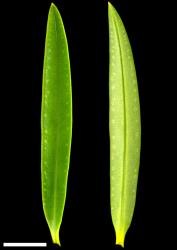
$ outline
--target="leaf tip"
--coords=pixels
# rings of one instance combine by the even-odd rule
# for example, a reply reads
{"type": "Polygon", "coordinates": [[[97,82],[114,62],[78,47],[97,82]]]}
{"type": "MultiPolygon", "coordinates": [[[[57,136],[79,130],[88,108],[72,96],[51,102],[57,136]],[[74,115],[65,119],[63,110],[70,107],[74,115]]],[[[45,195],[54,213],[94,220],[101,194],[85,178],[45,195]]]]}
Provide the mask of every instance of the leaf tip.
{"type": "Polygon", "coordinates": [[[108,7],[110,10],[113,6],[108,0],[108,7]]]}
{"type": "Polygon", "coordinates": [[[50,8],[56,8],[55,4],[52,2],[50,8]]]}
{"type": "Polygon", "coordinates": [[[53,3],[51,3],[50,7],[49,12],[53,11],[53,12],[57,10],[57,8],[55,4],[53,3]]]}

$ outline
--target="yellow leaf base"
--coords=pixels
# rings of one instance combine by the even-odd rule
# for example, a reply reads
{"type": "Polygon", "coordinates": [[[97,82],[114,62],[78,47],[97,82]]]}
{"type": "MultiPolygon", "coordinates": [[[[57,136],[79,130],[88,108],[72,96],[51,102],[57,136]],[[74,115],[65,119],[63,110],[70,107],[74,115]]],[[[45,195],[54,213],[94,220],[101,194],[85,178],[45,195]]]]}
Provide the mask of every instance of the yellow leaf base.
{"type": "Polygon", "coordinates": [[[121,231],[117,231],[116,234],[116,245],[121,245],[123,248],[124,246],[125,234],[123,230],[119,230],[121,231]]]}
{"type": "Polygon", "coordinates": [[[58,231],[53,231],[51,232],[52,240],[54,244],[58,244],[60,247],[61,245],[59,237],[59,231],[57,230],[58,231]]]}

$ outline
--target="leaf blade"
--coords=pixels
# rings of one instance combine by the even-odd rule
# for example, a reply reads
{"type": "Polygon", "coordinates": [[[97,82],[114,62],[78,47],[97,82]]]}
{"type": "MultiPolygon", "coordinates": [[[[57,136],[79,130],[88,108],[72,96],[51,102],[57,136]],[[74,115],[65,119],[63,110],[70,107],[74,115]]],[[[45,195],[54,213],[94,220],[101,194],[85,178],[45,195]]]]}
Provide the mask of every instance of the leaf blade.
{"type": "Polygon", "coordinates": [[[41,123],[41,165],[42,187],[42,200],[44,213],[50,230],[53,242],[60,245],[59,235],[59,231],[62,220],[66,196],[67,182],[69,167],[71,145],[72,127],[72,107],[71,84],[71,78],[68,47],[66,36],[62,19],[58,10],[54,4],[51,4],[48,17],[46,36],[43,75],[42,98],[41,123]]]}
{"type": "Polygon", "coordinates": [[[111,212],[113,224],[116,232],[116,244],[124,245],[124,239],[131,222],[135,205],[137,182],[139,166],[141,129],[140,120],[140,110],[138,88],[134,63],[130,43],[124,26],[119,15],[112,5],[109,2],[108,9],[109,24],[110,60],[109,75],[110,107],[110,158],[111,194],[111,212]]]}

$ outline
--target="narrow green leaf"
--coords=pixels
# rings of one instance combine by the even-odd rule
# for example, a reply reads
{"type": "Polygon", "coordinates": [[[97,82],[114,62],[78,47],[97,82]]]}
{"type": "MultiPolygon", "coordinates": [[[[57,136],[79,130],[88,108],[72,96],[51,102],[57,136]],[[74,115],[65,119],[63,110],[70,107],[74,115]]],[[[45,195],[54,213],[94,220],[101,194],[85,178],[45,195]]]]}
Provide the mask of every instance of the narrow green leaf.
{"type": "Polygon", "coordinates": [[[44,212],[51,234],[53,242],[60,245],[59,235],[59,231],[62,220],[66,196],[67,182],[70,158],[70,154],[72,130],[72,108],[71,85],[71,78],[69,58],[68,48],[66,36],[61,16],[55,5],[51,4],[48,17],[47,30],[46,35],[44,60],[43,77],[41,125],[41,134],[42,138],[41,149],[41,164],[42,186],[42,199],[44,212]]]}
{"type": "Polygon", "coordinates": [[[140,149],[141,132],[140,115],[139,94],[133,57],[128,37],[124,26],[119,15],[112,5],[109,2],[108,6],[109,28],[109,53],[110,57],[109,66],[109,96],[110,106],[109,117],[110,139],[110,181],[111,185],[110,189],[111,195],[111,210],[112,220],[116,234],[116,244],[124,245],[124,241],[125,235],[131,223],[135,205],[138,174],[139,169],[140,149]]]}

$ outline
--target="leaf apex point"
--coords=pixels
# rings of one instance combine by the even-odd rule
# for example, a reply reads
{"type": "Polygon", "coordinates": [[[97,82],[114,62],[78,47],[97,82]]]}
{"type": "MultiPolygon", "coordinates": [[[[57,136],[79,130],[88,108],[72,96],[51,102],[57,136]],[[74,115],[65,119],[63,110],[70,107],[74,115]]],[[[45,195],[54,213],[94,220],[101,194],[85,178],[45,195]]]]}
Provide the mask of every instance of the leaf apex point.
{"type": "Polygon", "coordinates": [[[55,10],[57,8],[55,4],[52,2],[50,6],[50,10],[55,10]]]}

